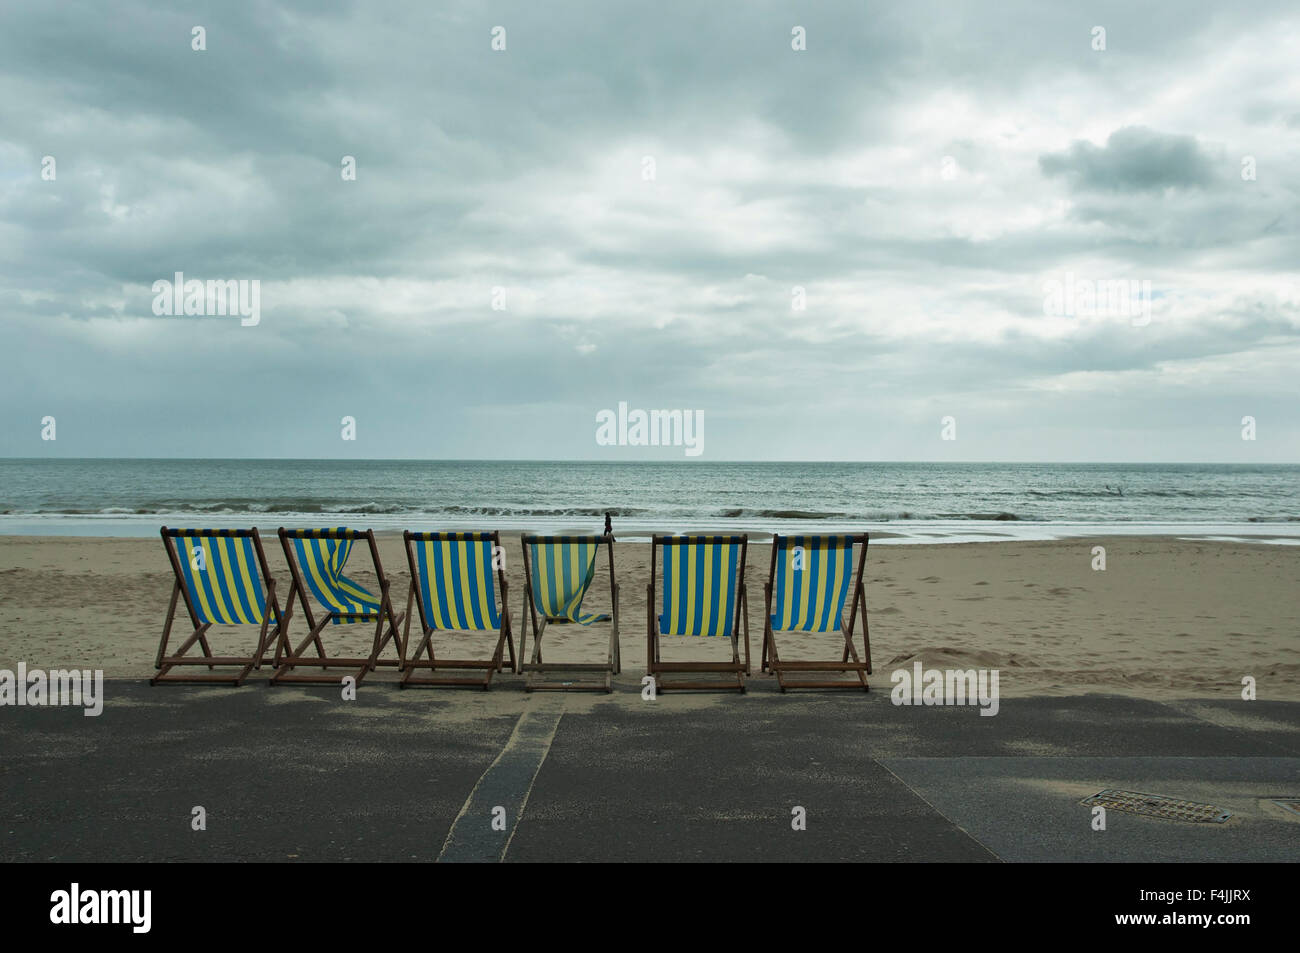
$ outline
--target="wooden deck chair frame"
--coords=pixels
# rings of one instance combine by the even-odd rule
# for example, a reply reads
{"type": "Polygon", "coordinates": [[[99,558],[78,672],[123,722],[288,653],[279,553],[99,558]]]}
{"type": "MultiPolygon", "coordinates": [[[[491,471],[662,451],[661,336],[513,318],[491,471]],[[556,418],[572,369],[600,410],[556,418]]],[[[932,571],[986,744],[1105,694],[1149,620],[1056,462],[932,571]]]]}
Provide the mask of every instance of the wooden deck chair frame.
{"type": "Polygon", "coordinates": [[[654,679],[656,692],[671,690],[735,690],[743,694],[746,690],[744,679],[750,672],[750,638],[747,599],[744,577],[748,542],[748,534],[717,535],[667,535],[653,534],[652,539],[650,581],[647,587],[647,619],[648,625],[647,672],[654,679]],[[656,616],[655,596],[658,553],[661,547],[686,545],[702,542],[728,543],[734,540],[739,540],[740,556],[736,577],[736,612],[730,636],[732,651],[732,662],[666,662],[661,659],[660,631],[656,616]],[[702,674],[713,673],[731,675],[735,680],[675,681],[664,683],[663,674],[702,674]],[[744,636],[744,661],[740,661],[739,646],[742,624],[744,636]]]}
{"type": "Polygon", "coordinates": [[[404,646],[399,631],[403,616],[394,612],[390,597],[390,583],[384,572],[373,530],[325,529],[287,529],[280,527],[278,534],[292,578],[292,582],[274,658],[275,669],[270,683],[338,684],[344,676],[351,675],[359,685],[367,673],[381,667],[395,667],[400,673],[405,664],[404,646]],[[326,610],[318,620],[292,544],[294,539],[363,540],[367,543],[378,581],[380,607],[376,612],[348,613],[326,610]],[[336,620],[340,623],[375,623],[371,652],[367,657],[330,656],[324,647],[323,632],[336,620]],[[289,622],[293,612],[295,596],[301,604],[309,629],[308,633],[295,647],[289,639],[289,622]],[[394,643],[397,658],[380,658],[390,641],[394,643]],[[295,671],[299,667],[322,670],[316,674],[295,671]],[[305,655],[309,647],[315,648],[316,655],[305,655]],[[335,673],[327,674],[328,669],[336,669],[335,673]]]}
{"type": "Polygon", "coordinates": [[[437,632],[460,633],[480,632],[485,630],[451,629],[440,630],[433,627],[433,620],[427,618],[419,589],[421,581],[417,557],[412,544],[416,542],[451,540],[466,537],[478,542],[490,541],[494,555],[501,552],[499,532],[428,533],[404,531],[404,539],[411,581],[407,600],[405,642],[409,648],[413,602],[418,613],[423,634],[414,652],[408,652],[406,669],[400,682],[401,687],[416,686],[449,687],[476,687],[489,690],[494,675],[505,669],[504,650],[508,645],[510,670],[514,671],[517,663],[507,600],[508,589],[503,567],[497,566],[495,571],[499,600],[499,618],[498,637],[491,659],[439,658],[434,651],[433,637],[437,632]],[[468,677],[437,674],[439,669],[457,671],[482,671],[482,677],[468,677]],[[415,671],[429,669],[434,674],[427,676],[416,676],[415,671]]]}
{"type": "Polygon", "coordinates": [[[524,621],[521,631],[518,672],[526,674],[525,690],[592,691],[612,692],[612,676],[621,672],[621,657],[619,627],[619,595],[614,566],[613,538],[609,536],[546,536],[524,533],[522,540],[525,576],[524,621]],[[536,607],[533,591],[533,568],[529,555],[530,544],[592,543],[605,546],[607,550],[612,605],[608,656],[606,663],[543,662],[541,642],[550,619],[536,607]],[[603,678],[593,680],[569,679],[550,681],[540,677],[550,673],[603,673],[603,678]],[[526,663],[529,624],[532,628],[534,647],[532,659],[526,663]]]}
{"type": "MultiPolygon", "coordinates": [[[[782,660],[776,642],[776,631],[771,624],[772,607],[780,549],[775,535],[772,542],[772,558],[768,581],[764,588],[764,636],[761,670],[775,674],[781,691],[789,689],[847,689],[869,691],[867,676],[873,673],[870,648],[864,578],[869,534],[851,534],[852,546],[860,547],[855,572],[850,581],[852,596],[847,625],[841,616],[839,630],[844,640],[841,660],[782,660]],[[798,673],[850,673],[855,679],[821,680],[804,680],[796,678],[798,673]],[[860,606],[861,611],[863,642],[863,654],[859,657],[853,638],[860,606]],[[797,675],[793,681],[789,675],[797,675]]],[[[797,545],[799,540],[817,538],[812,535],[784,537],[788,544],[797,545]]]]}
{"type": "Polygon", "coordinates": [[[207,530],[173,529],[163,526],[160,533],[174,573],[174,584],[164,627],[155,662],[157,674],[150,679],[151,686],[163,683],[208,683],[241,685],[253,669],[260,667],[271,644],[280,634],[284,619],[275,596],[275,580],[270,574],[258,530],[207,530]],[[250,538],[257,558],[257,571],[264,586],[265,608],[261,618],[258,640],[253,652],[247,656],[215,656],[206,635],[214,623],[199,621],[203,614],[193,603],[187,587],[176,543],[177,538],[250,538]],[[167,653],[177,604],[182,599],[194,629],[174,653],[167,653]],[[171,669],[205,665],[209,672],[197,674],[171,674],[171,669]],[[217,673],[216,666],[240,668],[236,673],[217,673]],[[200,645],[201,655],[186,655],[196,644],[200,645]]]}

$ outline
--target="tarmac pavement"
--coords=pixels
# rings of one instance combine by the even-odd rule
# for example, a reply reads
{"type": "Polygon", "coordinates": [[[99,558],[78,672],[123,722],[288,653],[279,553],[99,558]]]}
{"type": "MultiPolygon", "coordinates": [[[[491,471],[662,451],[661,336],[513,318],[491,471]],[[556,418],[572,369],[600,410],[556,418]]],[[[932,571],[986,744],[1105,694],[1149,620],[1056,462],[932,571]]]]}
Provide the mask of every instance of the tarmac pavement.
{"type": "Polygon", "coordinates": [[[1003,698],[996,717],[981,716],[977,707],[912,707],[891,705],[887,683],[877,674],[872,693],[778,693],[771,678],[754,677],[747,695],[667,693],[644,701],[637,677],[621,676],[612,695],[525,693],[514,676],[501,677],[490,691],[400,689],[376,672],[349,702],[334,687],[268,687],[257,676],[240,689],[106,681],[103,715],[85,718],[80,708],[0,708],[0,860],[9,861],[1049,861],[1279,861],[1300,858],[1300,815],[1272,803],[1273,797],[1300,797],[1300,704],[1264,701],[1160,702],[1115,696],[1003,698]],[[1225,824],[1195,823],[1109,811],[1105,830],[1094,830],[1092,809],[1079,802],[1106,787],[1213,803],[1233,813],[1225,824]],[[197,807],[204,811],[206,830],[193,829],[197,807]]]}

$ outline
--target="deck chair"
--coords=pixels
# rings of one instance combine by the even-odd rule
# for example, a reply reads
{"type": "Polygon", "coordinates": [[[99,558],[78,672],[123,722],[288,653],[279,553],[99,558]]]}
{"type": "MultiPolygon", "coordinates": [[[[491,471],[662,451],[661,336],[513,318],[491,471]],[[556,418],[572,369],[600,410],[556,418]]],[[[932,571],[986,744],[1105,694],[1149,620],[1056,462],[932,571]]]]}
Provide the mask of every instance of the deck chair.
{"type": "Polygon", "coordinates": [[[866,676],[872,672],[863,574],[869,535],[792,536],[775,535],[773,539],[771,571],[765,589],[764,638],[761,670],[775,673],[782,693],[790,688],[847,688],[869,690],[866,676]],[[782,660],[775,640],[778,632],[837,633],[842,637],[840,660],[782,660]],[[790,680],[790,673],[851,673],[853,680],[790,680]],[[863,653],[860,657],[852,640],[860,606],[862,619],[863,653]],[[854,594],[847,620],[843,617],[847,595],[851,586],[854,594]],[[860,546],[855,577],[853,570],[855,545],[860,546]]]}
{"type": "Polygon", "coordinates": [[[748,535],[716,536],[664,536],[655,534],[652,538],[650,583],[647,588],[648,672],[655,680],[656,690],[672,689],[705,690],[724,688],[745,692],[744,677],[750,670],[750,639],[744,574],[748,535]],[[731,662],[666,662],[661,660],[661,638],[665,636],[728,637],[733,652],[731,662]],[[663,682],[662,673],[718,673],[732,676],[727,680],[663,682]],[[661,550],[663,558],[663,590],[662,613],[655,615],[656,561],[661,550]],[[745,661],[740,662],[739,641],[742,624],[745,638],[745,661]]]}
{"type": "Polygon", "coordinates": [[[507,585],[501,564],[494,565],[494,555],[501,553],[499,533],[413,533],[406,530],[404,537],[411,577],[407,606],[405,642],[409,646],[412,602],[418,607],[423,637],[413,652],[409,652],[401,685],[480,687],[487,690],[495,673],[504,669],[503,648],[509,646],[511,671],[516,669],[516,655],[506,601],[507,585]],[[496,632],[497,639],[490,659],[439,658],[432,643],[435,632],[496,632]],[[453,672],[474,671],[483,675],[470,677],[438,674],[440,670],[453,672]],[[431,676],[415,676],[416,670],[430,669],[431,676]]]}
{"type": "Polygon", "coordinates": [[[357,531],[341,527],[335,528],[290,530],[280,527],[279,536],[293,580],[274,660],[275,670],[270,683],[336,684],[347,674],[360,683],[367,673],[381,666],[403,669],[405,649],[398,632],[403,615],[393,613],[388,582],[383,570],[373,530],[357,531]],[[328,625],[355,624],[373,623],[375,627],[370,654],[365,657],[329,656],[322,635],[328,625]],[[373,594],[343,573],[355,542],[365,540],[379,582],[380,594],[373,594]],[[289,641],[289,624],[297,597],[310,631],[296,647],[289,641]],[[394,643],[395,657],[380,658],[390,642],[394,643]],[[313,599],[324,612],[318,617],[313,607],[313,599]],[[296,671],[299,667],[321,671],[304,673],[296,671]],[[309,647],[315,649],[315,655],[306,655],[309,647]]]}
{"type": "Polygon", "coordinates": [[[252,669],[259,668],[272,642],[279,637],[283,620],[275,595],[275,580],[271,577],[257,530],[170,529],[163,525],[160,533],[176,578],[155,663],[158,673],[150,679],[151,686],[164,682],[198,682],[242,684],[252,669]],[[242,656],[214,656],[207,635],[213,625],[259,626],[259,633],[251,654],[242,656]],[[171,655],[167,652],[178,601],[182,598],[193,626],[193,632],[171,655]],[[206,666],[209,672],[194,674],[170,673],[174,667],[206,666]],[[237,667],[237,672],[216,672],[216,667],[237,667]],[[198,643],[202,655],[186,655],[198,643]]]}
{"type": "Polygon", "coordinates": [[[614,573],[613,539],[609,536],[542,536],[526,534],[522,537],[525,577],[524,623],[521,630],[519,671],[526,673],[525,690],[579,690],[612,691],[612,676],[621,671],[618,613],[618,590],[614,573]],[[605,663],[542,662],[542,639],[549,625],[575,624],[585,626],[611,620],[608,655],[605,663]],[[595,576],[595,561],[602,545],[607,547],[611,595],[612,615],[583,612],[582,602],[595,576]],[[604,673],[598,679],[549,681],[537,677],[548,673],[604,673]],[[534,645],[531,661],[525,662],[528,633],[531,623],[534,645]]]}

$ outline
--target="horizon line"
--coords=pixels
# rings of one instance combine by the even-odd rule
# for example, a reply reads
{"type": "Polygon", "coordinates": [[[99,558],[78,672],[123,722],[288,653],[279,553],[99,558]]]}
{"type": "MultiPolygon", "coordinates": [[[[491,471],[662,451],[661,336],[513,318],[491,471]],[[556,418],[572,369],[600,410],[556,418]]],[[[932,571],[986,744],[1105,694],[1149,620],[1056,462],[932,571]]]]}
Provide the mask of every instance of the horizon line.
{"type": "Polygon", "coordinates": [[[806,459],[725,459],[711,460],[675,458],[671,459],[644,458],[620,460],[593,458],[503,458],[441,457],[319,457],[273,456],[250,457],[180,456],[54,456],[27,457],[0,455],[0,461],[24,462],[71,461],[141,461],[283,462],[436,463],[537,463],[614,465],[643,463],[692,466],[714,464],[851,464],[913,465],[958,464],[1075,466],[1083,465],[1208,466],[1298,466],[1300,461],[1128,460],[1003,460],[981,459],[969,460],[935,459],[895,460],[868,459],[862,460],[806,459]]]}

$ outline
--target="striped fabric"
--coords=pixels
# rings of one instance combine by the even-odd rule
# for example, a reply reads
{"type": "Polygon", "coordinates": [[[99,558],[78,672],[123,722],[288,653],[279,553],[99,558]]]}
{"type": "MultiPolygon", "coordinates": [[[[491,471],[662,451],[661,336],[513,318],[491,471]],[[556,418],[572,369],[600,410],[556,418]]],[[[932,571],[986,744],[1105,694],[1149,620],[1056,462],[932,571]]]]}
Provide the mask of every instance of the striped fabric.
{"type": "Polygon", "coordinates": [[[686,542],[663,545],[663,610],[659,617],[660,633],[668,635],[731,636],[736,616],[737,578],[743,542],[742,537],[686,536],[686,542]]]}
{"type": "Polygon", "coordinates": [[[854,536],[802,536],[790,537],[777,535],[774,539],[776,551],[773,612],[770,624],[775,631],[836,632],[841,631],[843,610],[851,582],[854,536]]]}
{"type": "MultiPolygon", "coordinates": [[[[337,616],[350,616],[375,617],[380,610],[380,600],[366,589],[343,574],[354,539],[310,538],[291,537],[290,541],[304,581],[318,602],[329,612],[334,614],[333,625],[345,621],[337,616]]],[[[345,527],[334,530],[326,529],[321,532],[345,532],[345,527]]]]}
{"type": "Polygon", "coordinates": [[[501,628],[492,558],[493,538],[487,533],[425,533],[412,535],[411,542],[416,558],[420,596],[426,621],[434,630],[493,631],[501,628]]]}
{"type": "Polygon", "coordinates": [[[197,529],[178,530],[174,538],[185,587],[199,623],[222,624],[261,624],[266,608],[266,600],[257,556],[252,537],[212,536],[212,531],[197,529]]]}
{"type": "Polygon", "coordinates": [[[531,566],[532,594],[535,606],[550,620],[566,620],[584,625],[610,619],[608,615],[581,612],[581,603],[594,576],[595,562],[601,543],[594,539],[568,539],[561,537],[528,541],[531,566]]]}

